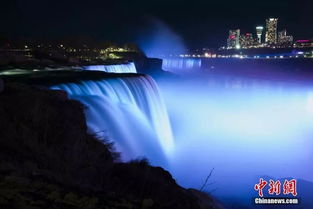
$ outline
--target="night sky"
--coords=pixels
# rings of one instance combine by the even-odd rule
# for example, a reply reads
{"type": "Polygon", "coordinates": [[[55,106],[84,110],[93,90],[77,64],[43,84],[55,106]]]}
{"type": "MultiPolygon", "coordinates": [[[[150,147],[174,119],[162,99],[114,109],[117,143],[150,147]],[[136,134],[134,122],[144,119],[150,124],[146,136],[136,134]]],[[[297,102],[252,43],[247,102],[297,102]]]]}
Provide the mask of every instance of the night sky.
{"type": "Polygon", "coordinates": [[[75,36],[86,36],[98,40],[110,40],[120,42],[137,42],[145,36],[151,35],[157,28],[154,22],[160,22],[180,37],[187,46],[192,48],[199,47],[215,47],[224,44],[229,28],[240,28],[244,32],[254,32],[255,26],[265,24],[265,17],[279,17],[279,29],[285,29],[297,38],[313,38],[313,0],[260,0],[256,1],[250,0],[232,1],[220,0],[216,1],[204,0],[100,0],[1,0],[0,15],[0,22],[1,26],[0,36],[19,37],[43,39],[52,39],[75,36]]]}

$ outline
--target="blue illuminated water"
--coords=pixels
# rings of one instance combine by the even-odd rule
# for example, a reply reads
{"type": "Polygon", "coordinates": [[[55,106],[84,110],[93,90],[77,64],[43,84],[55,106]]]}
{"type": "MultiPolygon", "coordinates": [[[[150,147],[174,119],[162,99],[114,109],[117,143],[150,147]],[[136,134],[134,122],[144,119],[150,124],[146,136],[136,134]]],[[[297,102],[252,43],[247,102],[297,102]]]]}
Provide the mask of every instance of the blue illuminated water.
{"type": "MultiPolygon", "coordinates": [[[[212,169],[215,169],[205,190],[232,208],[254,207],[252,203],[252,197],[258,197],[253,188],[261,176],[270,176],[277,179],[290,177],[313,182],[313,165],[311,159],[313,159],[313,87],[309,82],[290,80],[266,78],[258,75],[248,76],[238,75],[226,72],[220,74],[211,73],[214,68],[204,69],[203,62],[199,59],[188,59],[184,61],[168,60],[166,64],[167,70],[181,74],[176,78],[164,77],[157,79],[158,87],[150,76],[142,76],[127,78],[104,79],[99,81],[83,81],[76,83],[68,83],[54,86],[53,89],[62,89],[68,92],[71,98],[81,101],[86,107],[86,113],[89,130],[113,141],[118,151],[120,151],[124,160],[145,156],[155,165],[167,168],[180,185],[199,189],[212,169]],[[192,76],[193,70],[198,73],[192,76]],[[188,76],[184,75],[188,70],[188,76]]],[[[309,197],[301,199],[308,204],[313,203],[313,194],[309,188],[304,191],[309,197]]]]}
{"type": "Polygon", "coordinates": [[[109,79],[105,79],[98,81],[82,81],[75,83],[60,84],[50,88],[54,89],[65,90],[72,99],[78,100],[86,106],[86,115],[89,132],[113,141],[118,152],[121,152],[123,161],[141,157],[146,157],[154,164],[166,166],[167,159],[167,154],[173,149],[174,143],[167,113],[162,98],[160,97],[158,87],[152,78],[148,76],[140,76],[136,77],[129,77],[109,79]]]}
{"type": "Polygon", "coordinates": [[[162,69],[166,70],[164,71],[177,72],[184,72],[193,71],[201,69],[202,61],[201,59],[183,58],[174,58],[170,59],[163,59],[162,69]]]}
{"type": "MultiPolygon", "coordinates": [[[[308,82],[259,78],[255,76],[251,77],[237,76],[233,74],[213,74],[202,68],[203,74],[183,76],[186,74],[180,74],[180,79],[160,79],[158,83],[165,100],[173,129],[175,141],[175,153],[171,159],[171,172],[182,186],[200,188],[213,167],[213,174],[205,190],[228,204],[230,208],[235,208],[235,205],[241,205],[236,208],[241,208],[245,205],[249,208],[253,207],[252,198],[258,196],[253,187],[261,176],[270,176],[277,179],[290,177],[313,182],[313,150],[313,87],[308,82]]],[[[301,200],[307,204],[312,204],[313,193],[309,190],[300,192],[311,194],[309,198],[301,200]]],[[[186,71],[177,67],[172,70],[177,73],[186,71]]],[[[175,60],[172,65],[178,62],[175,60]]]]}
{"type": "Polygon", "coordinates": [[[102,71],[110,73],[137,73],[137,71],[134,63],[132,62],[130,62],[130,63],[118,65],[93,65],[85,66],[84,68],[85,70],[94,71],[102,71]]]}

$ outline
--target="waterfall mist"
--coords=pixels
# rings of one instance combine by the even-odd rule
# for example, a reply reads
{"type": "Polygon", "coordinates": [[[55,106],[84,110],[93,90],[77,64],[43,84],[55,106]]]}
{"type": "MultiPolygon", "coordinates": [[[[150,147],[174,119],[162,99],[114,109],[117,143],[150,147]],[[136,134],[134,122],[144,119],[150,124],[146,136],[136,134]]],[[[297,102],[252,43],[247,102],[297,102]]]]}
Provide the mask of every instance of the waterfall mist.
{"type": "MultiPolygon", "coordinates": [[[[302,179],[312,182],[313,178],[312,174],[313,168],[311,161],[313,154],[312,150],[313,142],[313,86],[299,82],[241,77],[233,75],[215,75],[207,72],[199,73],[199,69],[194,69],[197,74],[185,76],[185,70],[180,68],[180,79],[159,79],[158,83],[164,98],[169,114],[175,140],[175,153],[171,159],[170,171],[179,183],[185,187],[191,187],[200,188],[213,167],[214,171],[205,190],[220,199],[225,203],[229,203],[231,209],[236,204],[250,208],[254,208],[252,198],[258,196],[253,187],[260,177],[267,176],[276,179],[291,178],[302,179]]],[[[311,188],[300,184],[298,189],[303,193],[298,197],[302,198],[302,205],[309,205],[312,197],[311,188]],[[311,198],[303,198],[305,195],[311,198]]],[[[177,69],[180,65],[175,59],[169,66],[178,64],[177,69]]]]}
{"type": "Polygon", "coordinates": [[[145,53],[149,57],[160,58],[166,55],[173,54],[185,54],[187,50],[185,46],[184,42],[181,36],[180,36],[174,31],[166,24],[160,20],[155,18],[150,18],[150,20],[147,25],[147,26],[143,31],[144,36],[139,36],[138,41],[140,47],[145,53]]]}
{"type": "MultiPolygon", "coordinates": [[[[270,80],[256,77],[245,77],[226,74],[211,74],[206,71],[201,72],[204,63],[198,59],[193,61],[188,59],[184,61],[178,60],[167,60],[165,64],[170,72],[183,72],[179,77],[161,77],[157,79],[158,86],[150,76],[123,77],[106,79],[95,81],[82,81],[75,83],[67,83],[54,86],[51,88],[65,90],[71,98],[81,101],[86,107],[87,124],[90,132],[104,137],[114,142],[116,148],[122,155],[124,161],[140,157],[147,157],[154,165],[163,167],[169,170],[177,182],[184,187],[200,188],[213,167],[214,171],[205,190],[231,206],[238,205],[251,208],[251,199],[257,195],[253,188],[261,176],[269,176],[274,179],[293,178],[313,181],[311,160],[313,156],[312,148],[313,144],[313,86],[296,82],[277,80],[270,80]],[[193,68],[196,73],[192,73],[193,68]]],[[[311,186],[299,190],[299,197],[310,196],[311,186]]],[[[313,198],[302,198],[303,204],[310,205],[313,198]]],[[[300,184],[300,188],[306,187],[300,184]]]]}

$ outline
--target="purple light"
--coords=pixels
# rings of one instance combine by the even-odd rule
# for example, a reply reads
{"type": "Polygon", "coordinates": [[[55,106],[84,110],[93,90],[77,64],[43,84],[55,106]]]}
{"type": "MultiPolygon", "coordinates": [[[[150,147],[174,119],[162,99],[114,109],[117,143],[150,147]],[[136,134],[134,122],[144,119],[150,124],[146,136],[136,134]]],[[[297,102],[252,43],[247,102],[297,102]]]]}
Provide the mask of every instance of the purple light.
{"type": "Polygon", "coordinates": [[[309,40],[298,40],[295,42],[300,43],[306,43],[311,41],[309,40]]]}

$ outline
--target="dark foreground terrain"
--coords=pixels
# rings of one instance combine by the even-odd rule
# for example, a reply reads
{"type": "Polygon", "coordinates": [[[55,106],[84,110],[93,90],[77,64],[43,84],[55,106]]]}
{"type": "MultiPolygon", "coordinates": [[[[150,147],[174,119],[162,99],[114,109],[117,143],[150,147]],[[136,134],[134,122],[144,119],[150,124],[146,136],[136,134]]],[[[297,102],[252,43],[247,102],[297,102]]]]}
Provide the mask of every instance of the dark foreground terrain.
{"type": "Polygon", "coordinates": [[[119,162],[118,154],[113,151],[113,145],[88,134],[82,105],[76,101],[69,100],[65,92],[38,89],[24,84],[5,84],[4,90],[0,90],[0,209],[61,209],[65,208],[98,209],[136,208],[149,209],[194,209],[221,208],[211,197],[196,190],[187,190],[178,186],[170,174],[161,168],[150,166],[147,161],[141,160],[125,163],[119,162]]]}

